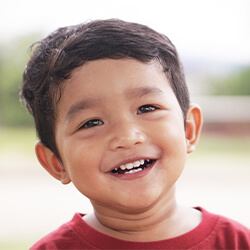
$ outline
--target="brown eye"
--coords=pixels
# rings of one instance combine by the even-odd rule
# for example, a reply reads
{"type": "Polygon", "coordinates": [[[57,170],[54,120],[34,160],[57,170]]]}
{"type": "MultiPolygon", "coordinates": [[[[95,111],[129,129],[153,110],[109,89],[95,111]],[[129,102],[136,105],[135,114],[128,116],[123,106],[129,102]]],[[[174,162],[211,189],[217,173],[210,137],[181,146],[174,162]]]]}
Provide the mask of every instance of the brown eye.
{"type": "Polygon", "coordinates": [[[105,124],[103,123],[104,122],[98,119],[94,119],[90,120],[84,123],[80,128],[81,129],[91,128],[97,126],[105,124]]]}
{"type": "Polygon", "coordinates": [[[151,112],[157,110],[155,109],[159,109],[153,105],[144,105],[140,107],[139,107],[137,111],[137,114],[139,114],[151,112]]]}

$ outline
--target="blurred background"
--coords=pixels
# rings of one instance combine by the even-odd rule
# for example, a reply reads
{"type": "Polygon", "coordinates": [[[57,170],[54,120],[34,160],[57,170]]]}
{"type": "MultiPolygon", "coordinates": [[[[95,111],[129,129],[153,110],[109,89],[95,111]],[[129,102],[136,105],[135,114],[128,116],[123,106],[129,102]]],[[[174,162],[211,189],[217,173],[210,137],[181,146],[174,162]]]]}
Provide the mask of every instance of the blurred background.
{"type": "Polygon", "coordinates": [[[32,119],[19,100],[18,93],[23,71],[30,55],[29,45],[61,26],[78,24],[87,20],[97,19],[118,18],[145,24],[168,36],[176,46],[183,64],[192,101],[200,104],[204,114],[204,127],[197,150],[188,157],[186,168],[178,184],[178,201],[189,206],[201,206],[214,213],[222,214],[250,227],[250,62],[250,0],[211,0],[207,1],[191,0],[177,0],[173,1],[163,0],[122,0],[118,1],[106,0],[37,1],[25,0],[3,0],[0,4],[0,130],[0,249],[26,249],[43,236],[71,218],[75,212],[89,213],[91,207],[86,198],[79,194],[72,184],[64,186],[47,174],[37,162],[34,151],[34,145],[37,140],[32,119]]]}

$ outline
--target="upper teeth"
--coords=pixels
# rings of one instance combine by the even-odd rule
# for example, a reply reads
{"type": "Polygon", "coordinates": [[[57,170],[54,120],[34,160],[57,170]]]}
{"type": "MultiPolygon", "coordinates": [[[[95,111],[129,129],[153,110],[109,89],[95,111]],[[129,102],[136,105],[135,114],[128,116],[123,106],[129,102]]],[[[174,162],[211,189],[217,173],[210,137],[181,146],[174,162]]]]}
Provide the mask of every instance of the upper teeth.
{"type": "MultiPolygon", "coordinates": [[[[135,167],[139,167],[139,166],[144,164],[146,162],[144,161],[149,161],[149,160],[145,160],[141,159],[143,160],[139,160],[132,163],[128,163],[120,166],[119,168],[123,170],[127,170],[125,169],[129,170],[134,168],[135,167]]],[[[115,168],[115,170],[118,170],[118,168],[115,168]]]]}

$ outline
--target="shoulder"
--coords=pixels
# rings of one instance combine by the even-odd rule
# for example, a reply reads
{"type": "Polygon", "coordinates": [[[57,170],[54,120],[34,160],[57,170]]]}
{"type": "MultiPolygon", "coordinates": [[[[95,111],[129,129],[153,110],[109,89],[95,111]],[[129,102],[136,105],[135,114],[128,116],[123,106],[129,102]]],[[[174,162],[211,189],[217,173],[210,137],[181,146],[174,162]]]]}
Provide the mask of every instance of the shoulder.
{"type": "Polygon", "coordinates": [[[250,246],[250,229],[243,225],[231,219],[227,218],[223,216],[219,216],[219,218],[217,226],[218,236],[221,234],[226,234],[227,236],[227,240],[244,241],[244,240],[248,242],[248,246],[250,246]]]}
{"type": "Polygon", "coordinates": [[[84,241],[78,234],[76,228],[81,227],[81,230],[84,231],[84,226],[80,225],[82,221],[82,215],[77,213],[78,214],[75,214],[72,220],[64,224],[55,230],[45,236],[37,242],[30,248],[31,250],[38,249],[70,249],[72,246],[72,244],[76,244],[76,247],[80,245],[84,245],[84,241]]]}
{"type": "Polygon", "coordinates": [[[210,223],[211,229],[212,229],[204,242],[205,243],[206,241],[209,245],[212,241],[212,244],[217,247],[215,248],[226,249],[249,249],[250,247],[250,229],[239,223],[231,219],[227,218],[223,216],[217,215],[212,214],[203,209],[201,209],[204,217],[205,223],[205,224],[209,225],[210,223]],[[211,221],[213,221],[212,225],[211,221]]]}

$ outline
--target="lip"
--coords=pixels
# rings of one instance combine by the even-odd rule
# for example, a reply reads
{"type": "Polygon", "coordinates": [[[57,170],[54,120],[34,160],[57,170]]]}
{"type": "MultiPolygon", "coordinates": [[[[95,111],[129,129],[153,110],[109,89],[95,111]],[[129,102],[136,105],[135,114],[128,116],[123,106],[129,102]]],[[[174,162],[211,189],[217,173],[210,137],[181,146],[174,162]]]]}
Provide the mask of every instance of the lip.
{"type": "MultiPolygon", "coordinates": [[[[150,166],[146,168],[141,171],[135,173],[127,174],[117,174],[110,172],[109,173],[112,177],[117,178],[124,180],[131,180],[135,179],[140,178],[148,174],[152,169],[155,165],[157,160],[153,159],[152,158],[153,162],[150,166]]],[[[150,159],[148,158],[139,158],[142,159],[150,159]]],[[[127,160],[125,164],[128,163],[129,163],[127,160]]],[[[121,165],[124,164],[123,162],[121,165]]]]}

